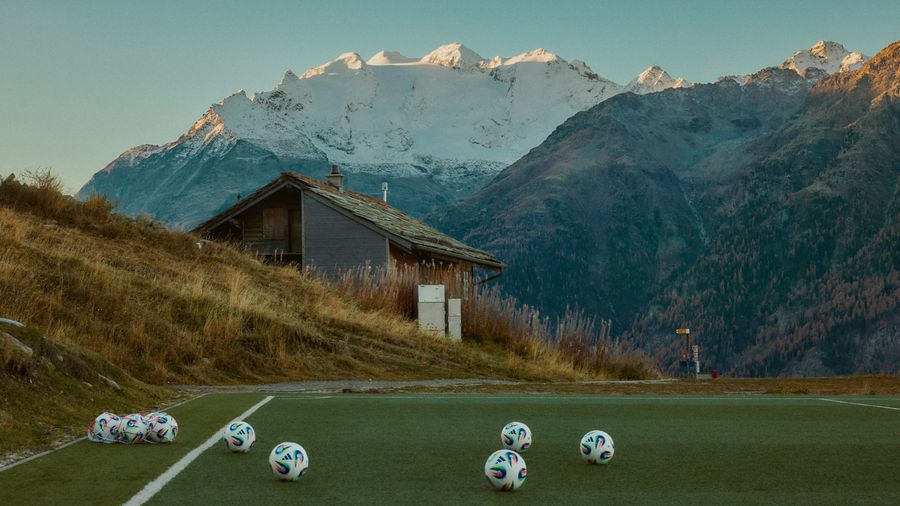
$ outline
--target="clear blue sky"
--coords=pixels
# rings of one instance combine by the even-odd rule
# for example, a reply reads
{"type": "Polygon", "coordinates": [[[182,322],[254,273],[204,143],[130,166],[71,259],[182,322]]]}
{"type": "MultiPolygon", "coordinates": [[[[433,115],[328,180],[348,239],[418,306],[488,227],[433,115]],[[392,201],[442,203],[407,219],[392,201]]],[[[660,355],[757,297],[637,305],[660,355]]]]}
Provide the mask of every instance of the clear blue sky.
{"type": "Polygon", "coordinates": [[[440,44],[459,41],[486,57],[511,55],[542,46],[568,60],[581,59],[603,76],[624,84],[651,63],[692,81],[709,81],[722,74],[745,73],[780,62],[796,49],[807,48],[819,39],[833,40],[870,55],[900,37],[900,1],[646,1],[467,1],[213,1],[39,1],[0,0],[0,175],[48,166],[61,175],[70,191],[75,191],[96,171],[131,146],[144,143],[160,144],[176,139],[213,103],[243,87],[249,92],[272,89],[287,68],[298,72],[332,59],[344,51],[358,51],[365,59],[381,49],[398,50],[409,56],[421,56],[440,44]]]}

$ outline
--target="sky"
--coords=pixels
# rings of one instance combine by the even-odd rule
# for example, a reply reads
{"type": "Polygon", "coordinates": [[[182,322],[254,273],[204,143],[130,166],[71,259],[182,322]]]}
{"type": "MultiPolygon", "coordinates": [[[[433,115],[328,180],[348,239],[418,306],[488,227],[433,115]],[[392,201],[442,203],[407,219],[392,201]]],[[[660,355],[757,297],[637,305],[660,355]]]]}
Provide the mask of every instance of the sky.
{"type": "Polygon", "coordinates": [[[356,51],[366,59],[380,50],[396,50],[408,56],[421,56],[442,44],[459,41],[485,57],[510,56],[541,46],[567,60],[582,59],[599,75],[623,84],[654,63],[693,82],[708,82],[720,75],[746,73],[780,63],[794,51],[809,47],[819,39],[834,40],[870,56],[900,37],[900,1],[736,1],[580,1],[576,0],[324,1],[140,1],[0,0],[0,177],[30,169],[49,168],[61,177],[69,193],[77,191],[90,177],[125,150],[139,144],[161,144],[175,140],[212,104],[242,88],[250,92],[272,90],[288,68],[297,73],[331,60],[346,51],[356,51]]]}

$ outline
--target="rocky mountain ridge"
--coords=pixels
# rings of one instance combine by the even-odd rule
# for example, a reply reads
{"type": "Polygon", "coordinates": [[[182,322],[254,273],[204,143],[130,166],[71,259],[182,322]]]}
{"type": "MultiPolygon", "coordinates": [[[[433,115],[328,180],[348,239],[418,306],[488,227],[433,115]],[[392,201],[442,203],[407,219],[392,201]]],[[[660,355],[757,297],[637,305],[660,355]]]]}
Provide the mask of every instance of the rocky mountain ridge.
{"type": "Polygon", "coordinates": [[[510,166],[475,195],[432,217],[435,223],[466,241],[497,254],[510,266],[499,283],[523,301],[557,315],[574,306],[615,321],[614,331],[654,354],[672,371],[679,355],[672,329],[688,326],[697,334],[708,367],[747,375],[897,373],[900,362],[900,149],[900,43],[894,43],[859,68],[826,76],[822,68],[769,67],[739,81],[729,79],[641,96],[621,94],[570,118],[529,154],[510,166]]]}

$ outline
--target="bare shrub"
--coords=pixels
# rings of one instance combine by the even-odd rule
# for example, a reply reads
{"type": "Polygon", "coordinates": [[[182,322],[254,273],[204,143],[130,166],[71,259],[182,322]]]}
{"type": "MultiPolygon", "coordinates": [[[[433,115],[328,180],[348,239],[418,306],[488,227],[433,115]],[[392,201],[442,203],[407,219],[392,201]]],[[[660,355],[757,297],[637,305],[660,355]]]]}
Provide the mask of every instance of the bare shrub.
{"type": "Polygon", "coordinates": [[[35,169],[28,169],[23,172],[23,178],[33,187],[40,191],[50,193],[55,193],[62,194],[64,186],[59,178],[53,174],[51,168],[37,168],[35,169]]]}
{"type": "Polygon", "coordinates": [[[109,219],[113,210],[116,206],[116,203],[111,202],[104,196],[93,192],[88,198],[83,201],[83,207],[84,211],[96,219],[109,219]]]}

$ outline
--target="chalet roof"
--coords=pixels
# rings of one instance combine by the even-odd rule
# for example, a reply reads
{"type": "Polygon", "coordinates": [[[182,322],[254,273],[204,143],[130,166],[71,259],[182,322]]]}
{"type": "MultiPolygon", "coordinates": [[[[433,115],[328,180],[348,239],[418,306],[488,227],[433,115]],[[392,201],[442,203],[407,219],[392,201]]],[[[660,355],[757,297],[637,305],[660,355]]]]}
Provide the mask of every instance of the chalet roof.
{"type": "Polygon", "coordinates": [[[320,180],[292,172],[284,172],[279,177],[198,226],[193,231],[201,234],[205,234],[283,187],[293,187],[303,190],[307,190],[349,213],[355,218],[369,223],[389,234],[410,243],[413,249],[425,251],[497,269],[503,268],[503,264],[492,254],[471,247],[390,206],[382,200],[345,189],[340,189],[320,180]]]}

